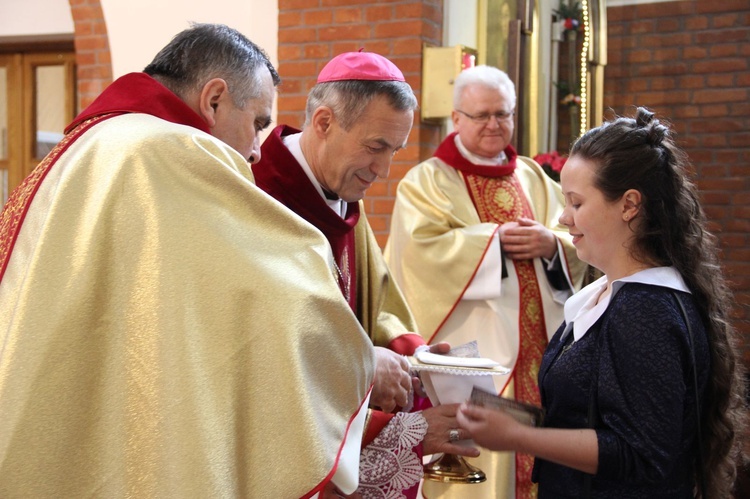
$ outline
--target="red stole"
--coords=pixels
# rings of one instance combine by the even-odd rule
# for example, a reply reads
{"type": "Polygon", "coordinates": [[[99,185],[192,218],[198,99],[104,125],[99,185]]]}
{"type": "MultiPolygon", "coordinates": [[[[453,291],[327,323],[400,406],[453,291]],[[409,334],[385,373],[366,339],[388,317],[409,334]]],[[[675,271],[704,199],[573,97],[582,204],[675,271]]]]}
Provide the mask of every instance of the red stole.
{"type": "Polygon", "coordinates": [[[261,160],[252,167],[256,185],[323,232],[332,249],[334,260],[334,275],[343,294],[353,311],[357,313],[356,270],[354,228],[359,219],[359,203],[347,203],[346,217],[342,218],[327,205],[301,166],[283,143],[282,137],[300,132],[293,128],[283,125],[275,128],[262,145],[261,152],[261,160]]]}
{"type": "Polygon", "coordinates": [[[30,174],[12,192],[0,215],[0,282],[3,276],[27,211],[45,177],[63,153],[92,126],[105,119],[129,112],[135,112],[153,115],[168,121],[188,125],[208,133],[208,129],[205,122],[179,98],[165,87],[144,73],[131,73],[116,80],[89,106],[66,127],[65,136],[30,174]]]}
{"type": "MultiPolygon", "coordinates": [[[[461,155],[454,141],[455,133],[443,140],[435,155],[461,172],[470,195],[481,221],[499,224],[516,220],[520,217],[533,218],[531,207],[514,172],[516,165],[517,152],[509,145],[505,151],[509,164],[494,166],[474,165],[461,155]]],[[[520,293],[519,314],[519,353],[513,375],[516,400],[541,406],[540,394],[537,379],[542,357],[547,344],[547,339],[542,300],[532,260],[512,260],[517,275],[520,293]]],[[[530,481],[534,457],[516,452],[516,498],[537,497],[537,487],[530,481]]]]}

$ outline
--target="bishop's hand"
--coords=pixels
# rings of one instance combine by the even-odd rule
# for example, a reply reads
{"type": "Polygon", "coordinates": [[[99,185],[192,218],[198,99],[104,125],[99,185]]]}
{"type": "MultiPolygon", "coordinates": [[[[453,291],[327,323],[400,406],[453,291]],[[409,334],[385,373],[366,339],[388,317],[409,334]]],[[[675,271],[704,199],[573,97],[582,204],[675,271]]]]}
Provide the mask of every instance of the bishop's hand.
{"type": "Polygon", "coordinates": [[[405,357],[383,347],[375,347],[376,365],[376,370],[374,384],[370,400],[371,405],[379,408],[385,412],[391,412],[397,407],[406,407],[409,401],[409,395],[412,388],[412,379],[409,372],[409,364],[405,357]]]}

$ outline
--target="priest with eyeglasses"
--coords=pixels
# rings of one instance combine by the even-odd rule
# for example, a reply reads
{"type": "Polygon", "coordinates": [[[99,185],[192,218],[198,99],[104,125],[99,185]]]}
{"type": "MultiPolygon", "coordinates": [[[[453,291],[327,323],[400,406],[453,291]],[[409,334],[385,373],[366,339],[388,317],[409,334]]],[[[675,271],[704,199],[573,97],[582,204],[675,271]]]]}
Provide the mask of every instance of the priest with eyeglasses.
{"type": "MultiPolygon", "coordinates": [[[[431,345],[444,340],[456,346],[476,339],[481,353],[512,369],[508,375],[494,377],[497,394],[523,402],[540,405],[537,375],[542,355],[549,339],[563,320],[563,302],[582,285],[586,265],[578,260],[567,230],[557,221],[565,202],[559,185],[548,177],[534,160],[518,155],[512,144],[516,99],[515,86],[506,73],[484,65],[463,70],[454,82],[453,132],[445,138],[431,158],[412,168],[398,186],[389,239],[385,252],[386,260],[415,317],[419,331],[431,345]]],[[[531,482],[532,456],[483,451],[477,459],[466,460],[486,473],[486,482],[468,485],[424,481],[424,497],[513,497],[520,498],[535,497],[535,485],[531,482]]]]}

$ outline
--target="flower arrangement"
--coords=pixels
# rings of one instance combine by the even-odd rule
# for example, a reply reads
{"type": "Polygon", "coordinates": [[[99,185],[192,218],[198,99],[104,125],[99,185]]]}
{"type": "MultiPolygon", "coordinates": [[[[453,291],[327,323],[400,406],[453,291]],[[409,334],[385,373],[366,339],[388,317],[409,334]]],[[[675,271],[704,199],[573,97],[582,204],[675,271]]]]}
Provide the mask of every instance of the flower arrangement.
{"type": "Polygon", "coordinates": [[[552,12],[559,18],[563,20],[563,24],[566,31],[579,31],[582,27],[581,19],[582,15],[582,10],[580,2],[576,2],[570,3],[565,0],[560,0],[559,8],[552,12]]]}
{"type": "Polygon", "coordinates": [[[560,94],[563,94],[564,96],[559,102],[563,105],[570,107],[577,106],[581,104],[581,97],[572,91],[571,92],[570,85],[565,81],[558,82],[552,82],[557,88],[560,94]]]}
{"type": "Polygon", "coordinates": [[[566,95],[560,101],[561,104],[569,106],[577,106],[581,104],[581,100],[580,96],[570,93],[566,95]]]}
{"type": "Polygon", "coordinates": [[[532,158],[540,165],[547,175],[558,183],[560,179],[560,173],[567,159],[567,156],[562,156],[556,151],[549,151],[551,152],[537,154],[532,158]]]}

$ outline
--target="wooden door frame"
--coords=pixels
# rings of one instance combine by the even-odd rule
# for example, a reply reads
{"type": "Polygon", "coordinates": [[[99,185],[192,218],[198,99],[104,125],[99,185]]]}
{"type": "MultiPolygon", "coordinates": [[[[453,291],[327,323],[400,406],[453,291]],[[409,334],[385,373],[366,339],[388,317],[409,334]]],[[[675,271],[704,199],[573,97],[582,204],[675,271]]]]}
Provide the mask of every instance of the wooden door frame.
{"type": "Polygon", "coordinates": [[[61,64],[64,68],[65,100],[65,123],[70,122],[76,114],[76,106],[75,53],[69,37],[64,40],[57,38],[32,41],[24,37],[2,38],[0,40],[0,64],[7,68],[8,117],[7,130],[8,150],[6,159],[0,159],[0,168],[8,170],[8,192],[12,191],[36,166],[42,158],[37,158],[35,149],[36,143],[36,67],[61,64]]]}
{"type": "Polygon", "coordinates": [[[37,128],[36,119],[37,115],[36,102],[36,68],[44,66],[53,66],[62,65],[64,69],[64,84],[66,90],[64,94],[65,117],[64,121],[66,125],[72,121],[75,116],[75,54],[71,52],[56,52],[27,53],[23,55],[23,106],[24,118],[22,167],[24,179],[31,172],[42,159],[36,156],[37,128]]]}
{"type": "Polygon", "coordinates": [[[23,178],[23,158],[22,150],[24,126],[13,126],[13,123],[22,124],[23,114],[23,73],[22,56],[19,52],[14,54],[0,54],[0,64],[7,69],[7,146],[7,159],[0,158],[0,167],[8,171],[8,187],[9,193],[23,178]]]}

